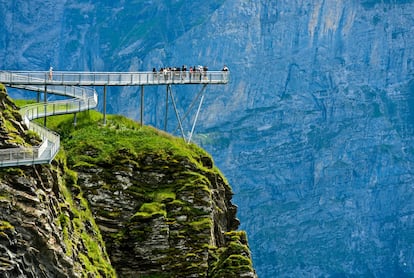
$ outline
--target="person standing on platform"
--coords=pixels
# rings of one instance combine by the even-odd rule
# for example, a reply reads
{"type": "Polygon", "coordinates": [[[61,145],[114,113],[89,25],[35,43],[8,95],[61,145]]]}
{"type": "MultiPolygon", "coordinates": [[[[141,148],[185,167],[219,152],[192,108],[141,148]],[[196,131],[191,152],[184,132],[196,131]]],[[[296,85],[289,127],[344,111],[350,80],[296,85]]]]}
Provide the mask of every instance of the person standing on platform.
{"type": "Polygon", "coordinates": [[[182,80],[186,79],[186,75],[187,67],[186,65],[183,65],[181,69],[182,79],[182,80]]]}
{"type": "Polygon", "coordinates": [[[49,70],[49,75],[48,73],[49,80],[52,80],[53,78],[53,67],[50,67],[49,70]]]}
{"type": "Polygon", "coordinates": [[[227,66],[225,64],[222,70],[223,74],[223,80],[226,81],[227,81],[228,77],[228,74],[229,70],[227,66]]]}

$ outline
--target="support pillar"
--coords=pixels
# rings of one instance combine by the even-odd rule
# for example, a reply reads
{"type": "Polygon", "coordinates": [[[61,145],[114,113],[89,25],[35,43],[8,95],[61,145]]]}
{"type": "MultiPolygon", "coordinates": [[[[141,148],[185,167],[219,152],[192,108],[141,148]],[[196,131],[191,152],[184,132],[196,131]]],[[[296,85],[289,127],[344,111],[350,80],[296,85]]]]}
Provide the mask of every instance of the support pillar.
{"type": "Polygon", "coordinates": [[[47,85],[45,85],[44,96],[44,125],[46,128],[47,120],[47,115],[46,117],[47,109],[47,85]]]}
{"type": "Polygon", "coordinates": [[[103,125],[106,125],[106,97],[107,91],[106,93],[107,87],[108,86],[104,85],[104,89],[103,94],[104,94],[103,99],[103,125]]]}
{"type": "Polygon", "coordinates": [[[141,93],[140,110],[140,122],[141,126],[143,126],[144,120],[143,121],[144,117],[144,85],[141,85],[141,93]]]}
{"type": "Polygon", "coordinates": [[[167,131],[168,112],[169,96],[169,91],[171,90],[171,86],[169,85],[167,85],[166,88],[166,98],[165,105],[166,109],[165,113],[164,130],[165,131],[167,131]]]}

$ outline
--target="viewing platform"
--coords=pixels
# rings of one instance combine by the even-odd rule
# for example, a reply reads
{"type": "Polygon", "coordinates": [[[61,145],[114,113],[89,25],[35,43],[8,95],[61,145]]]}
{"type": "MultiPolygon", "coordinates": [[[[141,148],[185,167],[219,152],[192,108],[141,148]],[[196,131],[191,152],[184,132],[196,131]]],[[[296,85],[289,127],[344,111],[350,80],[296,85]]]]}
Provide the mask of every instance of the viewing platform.
{"type": "Polygon", "coordinates": [[[51,71],[8,71],[0,70],[0,82],[8,87],[38,92],[38,99],[40,92],[44,92],[44,103],[40,102],[23,107],[20,111],[24,121],[29,129],[39,134],[42,140],[42,144],[38,146],[10,148],[0,150],[0,167],[4,167],[50,163],[56,155],[60,147],[60,136],[52,131],[46,128],[46,117],[54,115],[73,114],[76,123],[76,113],[96,108],[98,101],[98,95],[94,86],[103,86],[103,106],[104,124],[106,124],[106,86],[141,86],[140,122],[143,126],[144,102],[144,86],[153,86],[166,85],[165,120],[164,127],[167,131],[168,108],[169,100],[171,100],[183,139],[190,143],[204,98],[206,86],[210,84],[216,85],[229,83],[229,71],[215,71],[199,70],[189,71],[164,69],[163,71],[139,72],[93,72],[51,71]],[[172,85],[184,85],[187,84],[199,84],[203,86],[182,118],[177,108],[177,103],[171,89],[172,85]],[[183,126],[183,121],[187,116],[196,100],[200,101],[188,136],[186,136],[183,126]],[[63,100],[47,101],[47,94],[52,94],[67,97],[63,100]],[[44,127],[31,120],[44,117],[44,127]]]}
{"type": "Polygon", "coordinates": [[[140,72],[88,72],[56,71],[51,73],[47,71],[0,71],[0,82],[6,85],[53,85],[76,86],[128,86],[151,85],[207,84],[227,84],[229,81],[229,71],[186,71],[140,72]]]}

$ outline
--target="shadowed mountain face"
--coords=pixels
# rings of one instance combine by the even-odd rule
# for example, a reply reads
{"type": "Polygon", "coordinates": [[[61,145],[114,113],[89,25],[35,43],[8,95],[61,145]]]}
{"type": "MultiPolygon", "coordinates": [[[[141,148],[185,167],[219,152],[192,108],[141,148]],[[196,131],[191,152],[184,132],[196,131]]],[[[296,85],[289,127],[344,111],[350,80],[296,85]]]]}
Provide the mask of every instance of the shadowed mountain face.
{"type": "MultiPolygon", "coordinates": [[[[220,69],[225,62],[231,70],[231,83],[226,86],[208,87],[195,141],[209,151],[233,187],[242,229],[247,230],[258,277],[298,277],[347,275],[400,277],[414,274],[414,140],[414,36],[414,5],[413,1],[303,1],[248,1],[234,0],[212,1],[131,1],[112,2],[104,1],[30,1],[4,1],[0,2],[1,31],[0,40],[0,68],[15,69],[47,69],[51,64],[58,70],[150,70],[154,67],[207,64],[210,69],[220,69]]],[[[139,99],[135,88],[111,89],[108,110],[112,113],[119,113],[139,119],[139,99]]],[[[147,88],[145,123],[163,128],[165,88],[147,88]]],[[[175,88],[181,110],[199,88],[175,88]]]]}

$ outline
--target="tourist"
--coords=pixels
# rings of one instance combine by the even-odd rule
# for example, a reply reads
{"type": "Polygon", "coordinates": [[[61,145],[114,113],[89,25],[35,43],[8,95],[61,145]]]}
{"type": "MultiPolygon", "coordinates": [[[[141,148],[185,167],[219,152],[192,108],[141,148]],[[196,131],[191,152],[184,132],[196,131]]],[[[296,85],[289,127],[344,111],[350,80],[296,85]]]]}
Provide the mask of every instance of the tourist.
{"type": "Polygon", "coordinates": [[[48,73],[49,80],[52,80],[53,78],[53,67],[50,67],[49,70],[49,75],[48,73]]]}

